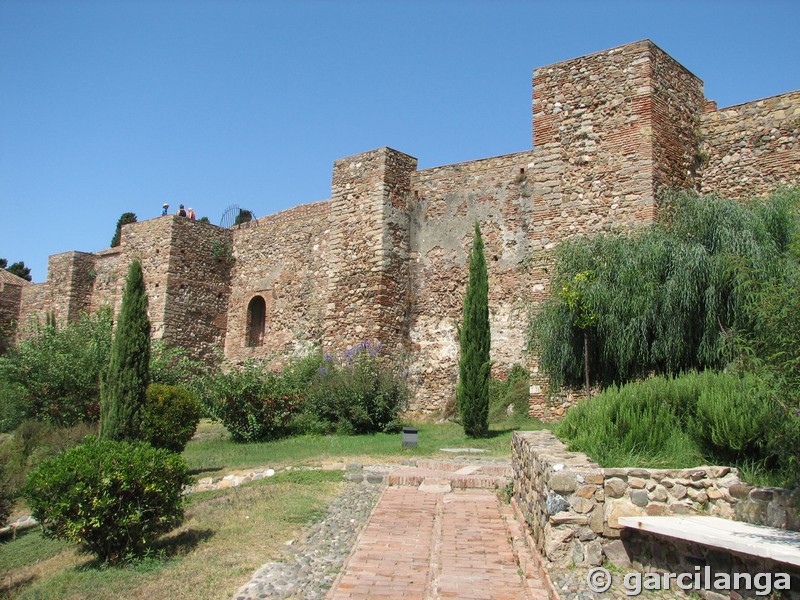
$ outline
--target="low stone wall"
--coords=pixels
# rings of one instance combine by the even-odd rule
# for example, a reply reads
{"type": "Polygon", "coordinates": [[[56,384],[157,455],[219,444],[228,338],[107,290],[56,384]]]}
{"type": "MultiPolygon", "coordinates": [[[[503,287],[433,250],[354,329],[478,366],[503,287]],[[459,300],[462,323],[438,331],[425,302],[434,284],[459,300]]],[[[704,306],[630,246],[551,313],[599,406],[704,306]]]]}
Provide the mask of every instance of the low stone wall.
{"type": "Polygon", "coordinates": [[[774,488],[757,488],[741,483],[736,469],[723,466],[706,466],[687,469],[602,468],[583,454],[570,451],[551,431],[531,432],[515,432],[512,440],[514,489],[514,498],[529,527],[540,552],[553,567],[601,565],[605,560],[623,567],[629,565],[629,552],[620,540],[623,528],[619,523],[620,516],[703,514],[786,529],[799,529],[800,493],[774,488]]]}

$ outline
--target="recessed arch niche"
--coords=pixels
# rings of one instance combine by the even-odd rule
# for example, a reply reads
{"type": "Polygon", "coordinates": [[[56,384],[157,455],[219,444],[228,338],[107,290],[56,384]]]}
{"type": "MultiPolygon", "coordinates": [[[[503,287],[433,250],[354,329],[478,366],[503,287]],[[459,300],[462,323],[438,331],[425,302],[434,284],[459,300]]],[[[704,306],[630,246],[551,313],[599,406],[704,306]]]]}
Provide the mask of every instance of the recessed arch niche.
{"type": "Polygon", "coordinates": [[[247,323],[245,337],[247,347],[256,347],[264,345],[264,339],[266,323],[266,301],[261,295],[256,295],[249,301],[247,309],[247,323]]]}

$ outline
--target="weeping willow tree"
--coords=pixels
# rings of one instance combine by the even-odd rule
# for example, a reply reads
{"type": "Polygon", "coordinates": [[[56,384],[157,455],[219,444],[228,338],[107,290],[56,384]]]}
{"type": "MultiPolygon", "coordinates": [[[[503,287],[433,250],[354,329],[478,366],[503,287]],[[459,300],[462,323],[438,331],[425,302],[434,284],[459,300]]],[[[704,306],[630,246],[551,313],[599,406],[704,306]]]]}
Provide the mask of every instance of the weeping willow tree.
{"type": "Polygon", "coordinates": [[[766,199],[747,203],[682,193],[664,199],[659,224],[633,235],[602,235],[571,240],[558,247],[551,288],[557,290],[570,289],[583,273],[592,273],[591,279],[582,279],[580,302],[569,302],[569,294],[554,293],[530,322],[528,340],[531,350],[539,355],[542,369],[549,375],[553,387],[582,384],[588,374],[600,385],[630,381],[652,373],[675,374],[692,369],[719,368],[732,359],[740,333],[753,329],[755,292],[783,275],[791,243],[798,230],[797,209],[800,189],[779,191],[766,199]]]}

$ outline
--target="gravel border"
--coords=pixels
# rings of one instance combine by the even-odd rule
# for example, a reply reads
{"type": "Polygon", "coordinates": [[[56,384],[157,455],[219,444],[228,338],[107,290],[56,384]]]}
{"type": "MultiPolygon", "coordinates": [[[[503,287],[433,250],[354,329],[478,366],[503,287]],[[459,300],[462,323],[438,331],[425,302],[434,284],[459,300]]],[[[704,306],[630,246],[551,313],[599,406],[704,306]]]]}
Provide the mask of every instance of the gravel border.
{"type": "Polygon", "coordinates": [[[385,486],[381,484],[375,486],[367,481],[378,477],[364,477],[364,483],[350,481],[340,493],[333,498],[322,520],[313,524],[305,531],[302,539],[287,546],[287,556],[284,561],[267,563],[254,573],[251,579],[233,596],[234,600],[251,600],[271,598],[285,599],[290,598],[300,598],[310,600],[324,598],[337,576],[353,547],[360,532],[381,495],[385,486]]]}

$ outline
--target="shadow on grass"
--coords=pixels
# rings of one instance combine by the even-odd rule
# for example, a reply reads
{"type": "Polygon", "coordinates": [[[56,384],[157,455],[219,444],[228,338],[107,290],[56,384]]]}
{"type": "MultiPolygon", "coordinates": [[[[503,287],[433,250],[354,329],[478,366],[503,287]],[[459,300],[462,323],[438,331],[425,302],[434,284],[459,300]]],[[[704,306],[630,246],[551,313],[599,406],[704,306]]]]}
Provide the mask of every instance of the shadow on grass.
{"type": "Polygon", "coordinates": [[[484,435],[480,437],[472,438],[466,438],[467,444],[473,441],[477,441],[483,439],[493,439],[504,435],[515,429],[498,429],[496,430],[490,430],[484,435]]]}
{"type": "Polygon", "coordinates": [[[221,472],[225,467],[201,467],[199,468],[190,469],[186,472],[191,476],[194,475],[198,475],[206,473],[221,472]]]}
{"type": "Polygon", "coordinates": [[[12,542],[40,530],[39,526],[34,525],[18,528],[13,528],[0,534],[0,545],[12,542]]]}
{"type": "Polygon", "coordinates": [[[173,557],[187,554],[193,550],[201,543],[210,539],[215,535],[215,531],[211,529],[188,529],[178,533],[165,536],[155,542],[153,549],[162,553],[167,557],[173,557]]]}
{"type": "MultiPolygon", "coordinates": [[[[127,559],[114,567],[96,557],[91,558],[74,569],[78,571],[100,571],[112,568],[120,568],[147,571],[163,566],[173,558],[188,554],[200,544],[215,536],[215,531],[211,529],[188,529],[178,533],[167,535],[154,542],[143,556],[127,559]]],[[[90,555],[91,551],[87,548],[81,548],[81,553],[90,555]]]]}
{"type": "Polygon", "coordinates": [[[26,587],[32,584],[37,579],[36,575],[23,576],[18,578],[14,577],[13,573],[2,574],[0,588],[0,599],[11,598],[16,597],[18,593],[22,591],[26,587]]]}

